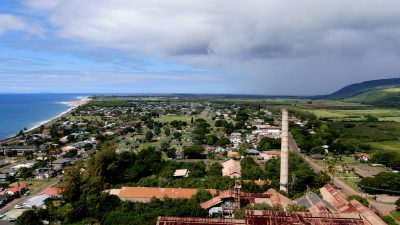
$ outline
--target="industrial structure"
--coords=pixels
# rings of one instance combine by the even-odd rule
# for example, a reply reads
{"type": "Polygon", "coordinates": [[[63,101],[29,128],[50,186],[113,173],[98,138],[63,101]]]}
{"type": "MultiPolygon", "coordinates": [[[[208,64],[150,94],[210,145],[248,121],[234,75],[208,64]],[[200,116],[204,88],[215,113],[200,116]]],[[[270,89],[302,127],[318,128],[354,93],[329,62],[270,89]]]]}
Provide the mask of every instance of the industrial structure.
{"type": "MultiPolygon", "coordinates": [[[[210,218],[190,218],[168,217],[158,217],[157,225],[283,225],[287,224],[298,225],[385,225],[386,223],[370,209],[364,206],[355,200],[348,201],[342,192],[336,189],[331,185],[328,184],[320,189],[322,199],[314,193],[310,192],[303,197],[293,202],[280,194],[273,189],[261,194],[254,194],[241,192],[240,197],[242,201],[252,204],[261,202],[269,204],[275,208],[279,209],[279,211],[256,210],[245,210],[245,219],[238,219],[224,218],[220,219],[210,218]],[[292,212],[285,210],[290,204],[306,206],[309,212],[292,212]]],[[[202,208],[210,209],[224,201],[224,199],[232,198],[236,195],[234,191],[224,191],[218,196],[208,201],[201,204],[202,208]]]]}
{"type": "Polygon", "coordinates": [[[288,192],[288,160],[289,154],[288,156],[289,146],[289,142],[288,138],[289,134],[289,126],[288,122],[289,120],[288,116],[288,112],[285,108],[282,111],[282,121],[281,126],[282,124],[281,143],[281,155],[280,176],[280,190],[286,193],[288,192]]]}

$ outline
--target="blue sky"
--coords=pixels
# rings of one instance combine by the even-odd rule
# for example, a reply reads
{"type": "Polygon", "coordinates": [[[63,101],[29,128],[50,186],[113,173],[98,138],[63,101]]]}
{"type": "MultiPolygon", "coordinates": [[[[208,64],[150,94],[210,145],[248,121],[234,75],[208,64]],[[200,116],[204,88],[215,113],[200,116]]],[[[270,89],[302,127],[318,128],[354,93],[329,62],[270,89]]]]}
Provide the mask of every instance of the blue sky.
{"type": "Polygon", "coordinates": [[[400,34],[400,3],[387,0],[381,1],[376,0],[368,1],[356,0],[350,4],[343,0],[321,2],[316,0],[283,1],[273,0],[256,0],[249,2],[234,0],[228,5],[222,0],[187,1],[169,0],[140,1],[136,0],[1,0],[0,5],[0,92],[15,92],[144,93],[215,93],[293,95],[326,94],[351,83],[399,76],[400,34]]]}

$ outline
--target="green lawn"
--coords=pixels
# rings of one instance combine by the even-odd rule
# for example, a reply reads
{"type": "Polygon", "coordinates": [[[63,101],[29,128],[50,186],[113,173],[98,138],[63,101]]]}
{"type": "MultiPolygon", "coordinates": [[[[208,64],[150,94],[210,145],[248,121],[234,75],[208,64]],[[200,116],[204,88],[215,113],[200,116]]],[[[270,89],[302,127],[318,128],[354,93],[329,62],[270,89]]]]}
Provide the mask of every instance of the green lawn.
{"type": "Polygon", "coordinates": [[[358,185],[357,187],[358,183],[362,180],[360,178],[341,178],[342,182],[343,181],[354,189],[356,190],[360,190],[359,189],[358,185]]]}
{"type": "Polygon", "coordinates": [[[400,211],[392,211],[391,214],[396,220],[400,221],[400,211]]]}

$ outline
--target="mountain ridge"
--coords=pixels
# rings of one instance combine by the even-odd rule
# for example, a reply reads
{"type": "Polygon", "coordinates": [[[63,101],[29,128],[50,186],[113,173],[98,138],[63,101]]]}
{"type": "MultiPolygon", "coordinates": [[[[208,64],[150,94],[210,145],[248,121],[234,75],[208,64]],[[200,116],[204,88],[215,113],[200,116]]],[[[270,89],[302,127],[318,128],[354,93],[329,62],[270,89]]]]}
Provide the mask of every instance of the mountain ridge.
{"type": "Polygon", "coordinates": [[[370,80],[361,82],[348,85],[340,89],[333,93],[326,95],[320,97],[331,99],[346,98],[353,97],[366,91],[368,91],[377,88],[387,86],[396,86],[400,85],[400,78],[388,78],[390,79],[386,79],[370,80]]]}

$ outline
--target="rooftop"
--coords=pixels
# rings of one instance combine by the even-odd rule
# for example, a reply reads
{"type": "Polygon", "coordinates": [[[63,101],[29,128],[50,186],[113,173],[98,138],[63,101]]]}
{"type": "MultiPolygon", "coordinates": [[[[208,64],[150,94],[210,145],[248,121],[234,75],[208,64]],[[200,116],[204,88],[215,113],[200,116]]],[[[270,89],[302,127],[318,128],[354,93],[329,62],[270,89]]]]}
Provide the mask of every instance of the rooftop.
{"type": "MultiPolygon", "coordinates": [[[[141,187],[123,187],[119,193],[118,195],[121,199],[132,198],[155,198],[162,199],[166,197],[175,199],[178,198],[190,198],[197,193],[198,189],[182,188],[163,188],[141,187]]],[[[216,190],[214,189],[211,189],[209,190],[212,195],[216,194],[216,190]]]]}

